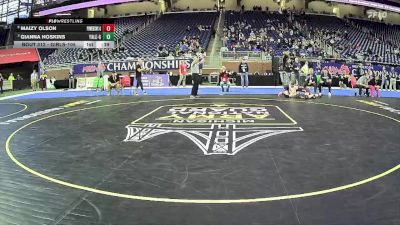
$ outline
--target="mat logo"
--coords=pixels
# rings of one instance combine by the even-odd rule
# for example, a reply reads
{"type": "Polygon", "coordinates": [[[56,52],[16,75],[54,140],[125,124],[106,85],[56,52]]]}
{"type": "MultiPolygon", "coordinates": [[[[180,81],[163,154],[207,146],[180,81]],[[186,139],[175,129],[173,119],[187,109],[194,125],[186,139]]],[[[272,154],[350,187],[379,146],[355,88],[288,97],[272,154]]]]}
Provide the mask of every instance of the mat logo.
{"type": "Polygon", "coordinates": [[[130,125],[126,126],[128,132],[124,142],[142,142],[161,135],[171,133],[177,133],[186,137],[190,140],[206,155],[222,154],[229,155],[234,155],[256,142],[265,138],[276,135],[293,132],[303,131],[302,127],[297,127],[297,122],[295,121],[281,109],[277,106],[271,105],[259,105],[238,103],[234,104],[220,104],[198,103],[200,104],[176,105],[162,106],[134,121],[130,125]]]}

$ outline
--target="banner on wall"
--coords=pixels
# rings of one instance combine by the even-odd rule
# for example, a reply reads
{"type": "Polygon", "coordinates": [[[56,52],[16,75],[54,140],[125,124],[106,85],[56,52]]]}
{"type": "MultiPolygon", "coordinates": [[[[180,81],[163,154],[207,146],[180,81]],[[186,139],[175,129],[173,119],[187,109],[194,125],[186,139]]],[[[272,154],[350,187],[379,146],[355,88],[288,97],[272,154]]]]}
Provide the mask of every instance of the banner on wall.
{"type": "MultiPolygon", "coordinates": [[[[321,62],[321,65],[322,69],[327,69],[330,73],[334,75],[343,74],[358,75],[359,73],[359,69],[361,69],[362,74],[363,74],[367,73],[370,68],[373,71],[377,74],[381,75],[383,65],[375,65],[355,64],[347,64],[331,62],[321,62]]],[[[400,67],[395,67],[395,71],[399,74],[400,74],[400,67]]],[[[387,71],[391,72],[391,66],[385,66],[387,71]]],[[[316,64],[315,63],[314,66],[314,70],[316,66],[316,64]]]]}
{"type": "MultiPolygon", "coordinates": [[[[145,60],[144,63],[145,68],[150,69],[154,71],[161,71],[178,69],[181,61],[185,62],[189,69],[192,59],[176,59],[170,60],[166,59],[164,60],[145,60]]],[[[116,72],[133,71],[136,69],[136,65],[137,61],[126,61],[122,62],[118,62],[104,63],[105,68],[105,72],[111,72],[115,70],[116,72]]],[[[97,64],[77,64],[73,68],[75,74],[96,73],[97,68],[97,64]]]]}
{"type": "Polygon", "coordinates": [[[23,62],[38,62],[39,58],[35,49],[31,48],[14,48],[10,49],[1,49],[0,52],[0,64],[5,64],[23,62]]]}

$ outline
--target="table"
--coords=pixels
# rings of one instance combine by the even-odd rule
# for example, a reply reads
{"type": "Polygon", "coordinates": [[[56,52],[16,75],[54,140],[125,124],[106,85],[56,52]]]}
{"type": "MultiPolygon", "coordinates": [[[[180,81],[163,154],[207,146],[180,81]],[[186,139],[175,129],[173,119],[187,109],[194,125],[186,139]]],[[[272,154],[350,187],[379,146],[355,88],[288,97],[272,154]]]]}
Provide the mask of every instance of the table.
{"type": "MultiPolygon", "coordinates": [[[[250,75],[248,76],[249,80],[249,86],[275,86],[276,79],[274,76],[260,75],[250,75]]],[[[236,80],[235,83],[237,86],[241,86],[241,79],[240,75],[236,75],[238,76],[235,76],[236,80]]]]}
{"type": "MultiPolygon", "coordinates": [[[[56,80],[54,83],[55,88],[58,89],[68,89],[69,87],[69,80],[67,79],[63,80],[56,80]]],[[[76,86],[76,78],[75,80],[75,88],[76,86]]]]}
{"type": "Polygon", "coordinates": [[[30,80],[13,80],[13,82],[12,86],[13,90],[19,90],[31,88],[31,84],[30,80]]]}

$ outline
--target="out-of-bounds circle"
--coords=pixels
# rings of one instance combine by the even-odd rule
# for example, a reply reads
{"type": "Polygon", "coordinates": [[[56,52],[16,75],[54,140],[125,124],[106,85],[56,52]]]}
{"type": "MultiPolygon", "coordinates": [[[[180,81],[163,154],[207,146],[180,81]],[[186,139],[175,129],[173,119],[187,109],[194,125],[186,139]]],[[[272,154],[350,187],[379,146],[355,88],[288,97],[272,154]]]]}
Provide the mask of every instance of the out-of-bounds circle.
{"type": "Polygon", "coordinates": [[[0,103],[0,106],[7,105],[15,105],[22,106],[22,109],[21,109],[17,111],[6,113],[6,115],[3,115],[0,111],[0,119],[1,119],[15,115],[24,111],[28,108],[28,106],[24,104],[20,103],[0,103]]]}
{"type": "MultiPolygon", "coordinates": [[[[399,164],[388,170],[382,172],[374,176],[363,179],[359,181],[339,186],[321,190],[296,194],[267,197],[251,198],[225,199],[188,199],[180,198],[158,197],[118,193],[114,192],[81,185],[52,177],[41,173],[19,161],[13,154],[11,147],[12,141],[16,134],[25,128],[41,121],[54,117],[68,114],[76,112],[114,106],[136,104],[140,103],[157,102],[180,101],[187,101],[187,99],[163,99],[159,100],[151,100],[131,102],[119,103],[83,108],[59,113],[47,116],[28,123],[14,131],[7,139],[5,147],[6,152],[10,159],[20,167],[32,174],[44,179],[64,186],[91,192],[104,195],[122,198],[138,200],[159,202],[174,203],[210,204],[222,204],[245,203],[265,202],[272,201],[302,198],[321,195],[349,189],[377,180],[394,172],[400,169],[400,164],[399,164]]],[[[356,111],[370,114],[388,119],[400,124],[400,120],[378,113],[356,108],[332,104],[313,102],[307,102],[307,104],[323,105],[356,111]]],[[[233,100],[245,100],[286,102],[305,103],[304,101],[297,101],[255,98],[237,98],[233,100]]],[[[223,100],[227,99],[232,100],[229,98],[203,98],[200,100],[223,100]]]]}

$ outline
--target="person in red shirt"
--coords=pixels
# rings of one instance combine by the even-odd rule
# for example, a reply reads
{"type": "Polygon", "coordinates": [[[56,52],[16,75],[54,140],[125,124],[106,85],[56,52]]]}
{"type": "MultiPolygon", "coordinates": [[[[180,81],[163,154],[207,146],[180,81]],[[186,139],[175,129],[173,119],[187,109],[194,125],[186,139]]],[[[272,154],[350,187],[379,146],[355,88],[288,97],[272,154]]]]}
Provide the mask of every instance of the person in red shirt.
{"type": "Polygon", "coordinates": [[[186,85],[187,66],[185,62],[186,61],[181,61],[179,65],[179,75],[180,77],[178,81],[177,86],[178,88],[183,82],[183,87],[187,86],[186,85]]]}
{"type": "Polygon", "coordinates": [[[225,66],[222,66],[220,73],[219,79],[219,83],[222,89],[221,95],[223,95],[225,91],[225,88],[224,88],[226,85],[226,92],[229,92],[230,83],[229,79],[229,75],[228,71],[227,71],[225,66]]]}

